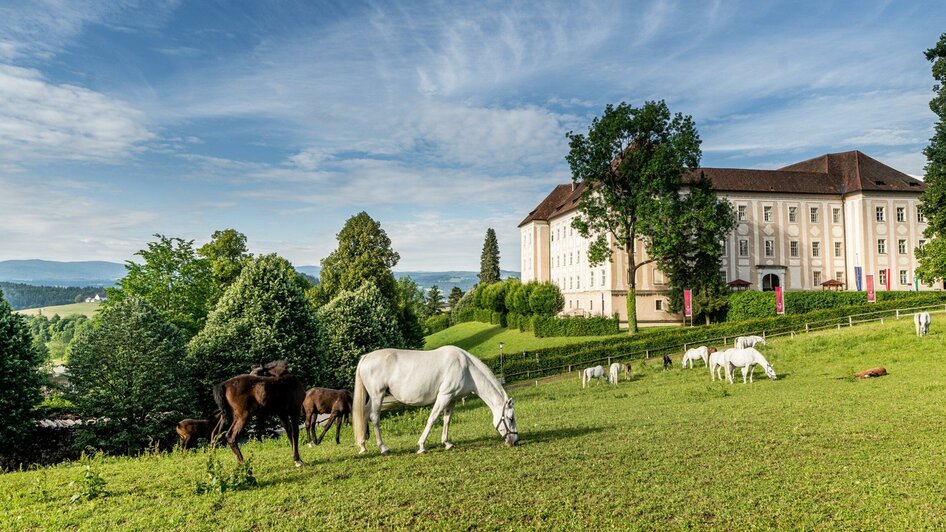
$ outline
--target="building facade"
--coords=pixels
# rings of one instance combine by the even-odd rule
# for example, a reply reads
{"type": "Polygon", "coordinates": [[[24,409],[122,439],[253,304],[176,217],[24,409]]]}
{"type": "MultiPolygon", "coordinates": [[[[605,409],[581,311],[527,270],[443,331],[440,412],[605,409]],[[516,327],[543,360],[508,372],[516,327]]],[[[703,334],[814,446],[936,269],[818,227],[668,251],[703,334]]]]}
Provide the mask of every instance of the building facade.
{"type": "MultiPolygon", "coordinates": [[[[927,224],[918,210],[919,196],[925,187],[922,182],[856,151],[825,155],[776,170],[700,168],[687,179],[700,175],[710,179],[717,194],[732,203],[738,225],[726,240],[721,270],[727,281],[747,281],[751,289],[817,290],[830,278],[844,283],[845,289],[856,290],[867,274],[873,274],[877,290],[885,290],[889,270],[891,290],[913,290],[916,265],[915,249],[924,245],[922,233],[927,224]]],[[[582,237],[572,227],[584,188],[559,184],[520,224],[522,281],[552,281],[559,286],[566,300],[564,313],[574,315],[618,315],[625,322],[627,289],[626,254],[618,250],[610,263],[591,267],[586,253],[591,240],[582,237]]],[[[681,317],[667,312],[667,280],[652,263],[637,270],[638,318],[641,323],[679,321],[681,317]]],[[[638,242],[637,252],[646,259],[643,245],[638,242]]],[[[942,288],[921,284],[921,290],[942,288]]]]}

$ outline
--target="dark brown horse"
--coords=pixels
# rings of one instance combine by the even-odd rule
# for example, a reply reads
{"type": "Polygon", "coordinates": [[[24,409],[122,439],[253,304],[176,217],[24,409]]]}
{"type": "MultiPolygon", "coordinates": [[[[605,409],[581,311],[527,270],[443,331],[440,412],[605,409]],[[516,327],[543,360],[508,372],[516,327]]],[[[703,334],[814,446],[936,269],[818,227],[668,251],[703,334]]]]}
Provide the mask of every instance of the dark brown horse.
{"type": "Polygon", "coordinates": [[[305,413],[305,426],[310,446],[313,441],[316,445],[320,444],[331,424],[336,423],[336,444],[340,444],[340,430],[345,417],[350,417],[352,410],[352,403],[353,397],[351,392],[347,390],[339,390],[323,388],[311,388],[306,394],[303,406],[305,413]],[[330,414],[326,421],[321,435],[315,438],[317,419],[318,414],[330,414]]]}
{"type": "Polygon", "coordinates": [[[263,416],[272,415],[278,416],[290,440],[294,462],[298,466],[302,465],[298,450],[298,443],[300,416],[305,395],[305,388],[300,379],[289,373],[285,361],[278,361],[254,369],[250,374],[237,376],[216,385],[213,390],[214,398],[222,414],[220,423],[215,433],[224,426],[230,424],[226,437],[228,444],[241,464],[244,460],[236,440],[247,422],[255,415],[263,416]]]}
{"type": "Polygon", "coordinates": [[[188,449],[191,443],[202,437],[210,439],[220,419],[219,411],[206,419],[185,419],[179,422],[175,430],[180,439],[180,444],[183,449],[188,449]]]}

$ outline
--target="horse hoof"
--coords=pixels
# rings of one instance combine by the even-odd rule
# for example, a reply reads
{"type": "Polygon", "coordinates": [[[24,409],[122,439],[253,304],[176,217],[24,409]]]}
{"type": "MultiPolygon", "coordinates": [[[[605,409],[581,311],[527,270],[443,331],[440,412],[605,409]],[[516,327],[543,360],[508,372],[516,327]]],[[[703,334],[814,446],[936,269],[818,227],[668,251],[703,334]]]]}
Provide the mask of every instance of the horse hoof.
{"type": "Polygon", "coordinates": [[[454,446],[455,445],[449,442],[445,442],[444,445],[445,449],[448,450],[452,449],[454,446]]]}
{"type": "Polygon", "coordinates": [[[362,455],[366,453],[366,449],[365,448],[361,448],[358,452],[359,455],[362,455]]]}
{"type": "Polygon", "coordinates": [[[303,466],[303,462],[298,460],[297,460],[294,462],[296,467],[301,467],[303,466]]]}
{"type": "Polygon", "coordinates": [[[386,455],[390,453],[390,449],[385,447],[381,449],[380,452],[382,455],[386,455]]]}
{"type": "Polygon", "coordinates": [[[425,449],[421,448],[416,453],[416,454],[421,455],[421,454],[425,454],[425,449]]]}

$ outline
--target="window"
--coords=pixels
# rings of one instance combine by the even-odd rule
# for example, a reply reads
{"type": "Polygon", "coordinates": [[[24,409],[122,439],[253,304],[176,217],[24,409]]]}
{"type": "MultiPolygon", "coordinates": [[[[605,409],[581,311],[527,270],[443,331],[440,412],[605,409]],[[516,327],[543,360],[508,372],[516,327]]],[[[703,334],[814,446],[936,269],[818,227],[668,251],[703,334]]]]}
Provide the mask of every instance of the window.
{"type": "Polygon", "coordinates": [[[879,284],[882,285],[886,285],[887,281],[887,277],[886,273],[887,273],[886,269],[882,269],[879,273],[879,284]]]}
{"type": "Polygon", "coordinates": [[[573,254],[571,253],[570,252],[568,256],[569,258],[569,264],[570,266],[573,262],[573,254]]]}
{"type": "Polygon", "coordinates": [[[832,211],[832,215],[833,223],[840,223],[841,221],[841,209],[839,208],[833,208],[832,211]]]}
{"type": "Polygon", "coordinates": [[[812,257],[819,257],[820,255],[820,242],[816,241],[815,241],[811,243],[812,247],[812,257]]]}
{"type": "Polygon", "coordinates": [[[818,223],[819,220],[818,215],[818,208],[816,207],[811,207],[810,210],[810,222],[813,223],[818,223]]]}
{"type": "Polygon", "coordinates": [[[918,209],[917,212],[917,222],[920,223],[925,223],[926,221],[924,214],[918,209]]]}
{"type": "Polygon", "coordinates": [[[814,271],[813,274],[813,284],[816,286],[821,285],[822,279],[822,272],[820,271],[814,271]]]}
{"type": "Polygon", "coordinates": [[[896,210],[896,221],[899,222],[905,222],[906,216],[904,207],[897,207],[896,210]]]}
{"type": "Polygon", "coordinates": [[[594,286],[594,273],[592,270],[590,273],[590,282],[589,286],[592,287],[594,286]]]}
{"type": "Polygon", "coordinates": [[[765,256],[769,257],[774,256],[775,249],[775,245],[774,240],[770,239],[766,239],[764,242],[764,248],[765,256]]]}
{"type": "Polygon", "coordinates": [[[725,256],[727,252],[727,242],[726,240],[722,240],[721,243],[721,255],[725,256]]]}
{"type": "Polygon", "coordinates": [[[877,248],[878,254],[886,254],[886,239],[878,239],[877,242],[877,248]]]}
{"type": "Polygon", "coordinates": [[[568,278],[569,284],[569,289],[572,289],[573,287],[573,278],[571,277],[568,278]]]}
{"type": "Polygon", "coordinates": [[[581,288],[580,283],[580,276],[577,276],[576,279],[576,288],[579,289],[581,288]]]}
{"type": "Polygon", "coordinates": [[[739,205],[737,208],[737,221],[742,221],[746,220],[746,211],[747,207],[744,205],[739,205]]]}
{"type": "Polygon", "coordinates": [[[600,284],[602,287],[605,286],[605,281],[606,283],[605,276],[605,271],[602,269],[600,272],[601,276],[600,274],[601,279],[600,284]]]}
{"type": "Polygon", "coordinates": [[[739,256],[748,256],[749,252],[748,240],[739,240],[739,256]]]}
{"type": "Polygon", "coordinates": [[[790,249],[789,249],[791,258],[792,257],[798,257],[799,255],[799,245],[798,241],[790,241],[790,249]]]}
{"type": "Polygon", "coordinates": [[[902,239],[898,240],[898,252],[901,254],[907,254],[907,250],[906,241],[905,239],[902,239]]]}
{"type": "Polygon", "coordinates": [[[835,274],[835,280],[843,282],[844,272],[842,271],[836,271],[835,274]]]}
{"type": "Polygon", "coordinates": [[[788,208],[789,218],[789,222],[794,223],[798,222],[797,221],[797,207],[792,206],[788,208]]]}
{"type": "Polygon", "coordinates": [[[884,222],[885,220],[885,207],[879,206],[881,207],[876,207],[875,211],[876,211],[875,217],[877,222],[884,222]]]}
{"type": "Polygon", "coordinates": [[[905,285],[909,284],[908,281],[908,271],[906,270],[900,270],[899,273],[900,283],[901,285],[905,285]]]}
{"type": "Polygon", "coordinates": [[[554,242],[555,240],[555,231],[552,231],[551,234],[551,241],[554,242]]]}
{"type": "Polygon", "coordinates": [[[658,312],[659,311],[663,310],[663,304],[662,306],[663,301],[661,299],[657,299],[655,302],[655,308],[658,312]]]}
{"type": "Polygon", "coordinates": [[[763,218],[765,222],[772,222],[773,220],[773,207],[771,206],[764,206],[763,209],[763,218]]]}
{"type": "Polygon", "coordinates": [[[834,256],[837,257],[841,257],[842,255],[842,243],[840,242],[834,242],[834,256]]]}

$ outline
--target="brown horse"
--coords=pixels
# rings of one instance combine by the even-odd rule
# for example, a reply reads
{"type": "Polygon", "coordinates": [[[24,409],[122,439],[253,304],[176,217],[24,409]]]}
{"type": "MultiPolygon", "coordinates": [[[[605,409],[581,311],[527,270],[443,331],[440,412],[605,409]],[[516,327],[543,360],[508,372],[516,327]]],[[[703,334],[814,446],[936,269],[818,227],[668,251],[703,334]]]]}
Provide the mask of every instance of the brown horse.
{"type": "Polygon", "coordinates": [[[316,445],[320,444],[331,424],[336,423],[336,444],[340,444],[340,431],[344,417],[350,417],[352,410],[352,393],[347,390],[338,390],[323,388],[311,388],[306,394],[303,406],[305,413],[305,425],[310,447],[313,440],[316,445]],[[315,438],[317,419],[318,414],[330,414],[325,424],[321,435],[315,438]]]}
{"type": "Polygon", "coordinates": [[[213,395],[222,415],[218,427],[221,428],[232,421],[226,435],[227,442],[241,464],[244,459],[237,442],[238,436],[252,416],[274,415],[278,416],[290,440],[294,462],[298,466],[302,465],[298,450],[298,443],[300,416],[305,395],[305,389],[300,378],[289,374],[285,361],[279,361],[253,369],[253,374],[239,375],[214,386],[213,395]]]}
{"type": "Polygon", "coordinates": [[[180,444],[183,449],[188,449],[191,443],[202,437],[210,439],[220,419],[219,411],[206,419],[185,419],[179,422],[175,430],[180,439],[180,444]]]}

